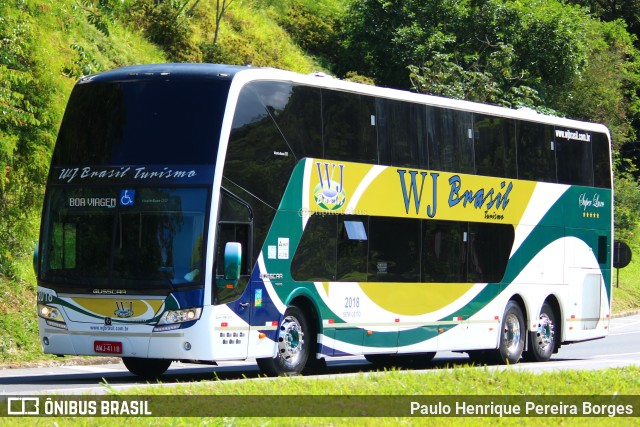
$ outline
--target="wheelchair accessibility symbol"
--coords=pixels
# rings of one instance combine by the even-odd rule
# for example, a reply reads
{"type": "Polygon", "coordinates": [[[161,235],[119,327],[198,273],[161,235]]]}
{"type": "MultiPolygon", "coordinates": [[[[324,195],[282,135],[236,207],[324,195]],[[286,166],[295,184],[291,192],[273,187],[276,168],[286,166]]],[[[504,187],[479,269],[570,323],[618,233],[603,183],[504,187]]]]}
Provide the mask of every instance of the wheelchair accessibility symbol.
{"type": "Polygon", "coordinates": [[[120,205],[123,206],[134,206],[135,190],[129,189],[127,190],[121,190],[120,195],[120,205]]]}

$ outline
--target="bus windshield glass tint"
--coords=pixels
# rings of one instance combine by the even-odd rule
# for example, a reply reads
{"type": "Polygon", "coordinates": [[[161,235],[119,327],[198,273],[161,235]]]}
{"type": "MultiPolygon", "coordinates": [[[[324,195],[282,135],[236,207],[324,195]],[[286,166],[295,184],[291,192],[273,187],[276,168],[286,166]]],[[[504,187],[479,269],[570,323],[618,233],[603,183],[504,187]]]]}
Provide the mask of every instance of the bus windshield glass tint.
{"type": "Polygon", "coordinates": [[[162,80],[87,83],[77,85],[72,94],[62,123],[52,161],[52,166],[80,165],[87,166],[100,165],[175,164],[214,164],[217,153],[217,147],[229,83],[224,81],[210,80],[205,81],[177,79],[168,81],[162,80]]]}
{"type": "Polygon", "coordinates": [[[203,244],[207,190],[202,188],[165,189],[161,188],[116,189],[112,188],[75,189],[51,188],[44,231],[45,251],[41,268],[43,281],[90,287],[105,286],[123,288],[170,288],[176,285],[198,284],[202,282],[203,244]]]}

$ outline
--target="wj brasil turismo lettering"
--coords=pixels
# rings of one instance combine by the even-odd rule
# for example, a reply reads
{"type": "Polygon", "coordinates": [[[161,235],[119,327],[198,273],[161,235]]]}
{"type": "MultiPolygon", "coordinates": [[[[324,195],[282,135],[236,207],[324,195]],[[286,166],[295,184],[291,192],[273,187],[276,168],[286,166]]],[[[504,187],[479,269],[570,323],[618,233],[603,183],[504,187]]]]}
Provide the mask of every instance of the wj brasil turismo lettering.
{"type": "MultiPolygon", "coordinates": [[[[500,215],[487,213],[493,209],[504,211],[509,203],[509,195],[513,188],[513,183],[504,181],[500,182],[500,189],[490,188],[471,189],[463,187],[462,178],[458,175],[453,175],[448,180],[450,191],[448,201],[448,206],[453,207],[461,203],[464,208],[470,205],[477,209],[485,209],[489,218],[496,219],[502,219],[500,215]]],[[[423,192],[427,175],[431,176],[431,204],[426,206],[427,217],[434,218],[437,212],[437,184],[439,173],[411,170],[398,169],[401,187],[406,213],[409,213],[412,197],[416,214],[419,214],[423,198],[423,192]],[[407,186],[407,172],[409,176],[409,190],[407,186]],[[418,190],[418,179],[420,182],[418,190]],[[421,178],[417,178],[419,174],[421,178]]]]}
{"type": "Polygon", "coordinates": [[[192,178],[197,175],[196,170],[175,170],[165,167],[161,170],[157,171],[152,171],[145,167],[138,167],[134,168],[128,167],[124,167],[105,169],[95,169],[87,166],[80,168],[62,168],[58,176],[58,180],[70,183],[76,178],[83,179],[110,179],[115,178],[152,179],[159,179],[192,178]]]}

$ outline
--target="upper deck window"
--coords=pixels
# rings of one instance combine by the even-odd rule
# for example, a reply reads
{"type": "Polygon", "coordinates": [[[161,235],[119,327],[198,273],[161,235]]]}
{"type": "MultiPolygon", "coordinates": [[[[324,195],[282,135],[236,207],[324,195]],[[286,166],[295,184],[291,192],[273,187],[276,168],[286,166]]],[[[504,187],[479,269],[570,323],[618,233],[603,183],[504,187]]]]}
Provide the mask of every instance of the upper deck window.
{"type": "Polygon", "coordinates": [[[124,81],[91,82],[75,85],[62,123],[52,161],[52,166],[84,165],[185,164],[211,164],[215,162],[220,131],[229,85],[228,81],[176,78],[177,79],[139,79],[124,81]]]}

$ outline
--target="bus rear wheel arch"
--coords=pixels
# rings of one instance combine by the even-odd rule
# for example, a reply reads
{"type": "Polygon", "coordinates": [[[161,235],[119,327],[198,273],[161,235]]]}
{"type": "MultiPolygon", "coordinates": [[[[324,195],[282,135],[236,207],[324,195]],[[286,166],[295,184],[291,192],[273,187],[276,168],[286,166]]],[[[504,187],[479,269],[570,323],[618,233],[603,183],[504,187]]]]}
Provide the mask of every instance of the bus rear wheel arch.
{"type": "Polygon", "coordinates": [[[313,346],[312,328],[304,312],[297,305],[291,305],[286,309],[282,320],[278,328],[276,339],[277,348],[275,357],[269,358],[261,358],[257,359],[258,365],[262,372],[270,376],[276,376],[295,375],[300,374],[305,367],[310,357],[313,346]]]}

